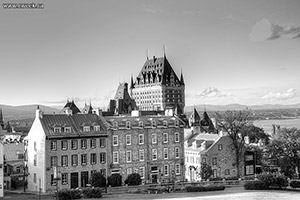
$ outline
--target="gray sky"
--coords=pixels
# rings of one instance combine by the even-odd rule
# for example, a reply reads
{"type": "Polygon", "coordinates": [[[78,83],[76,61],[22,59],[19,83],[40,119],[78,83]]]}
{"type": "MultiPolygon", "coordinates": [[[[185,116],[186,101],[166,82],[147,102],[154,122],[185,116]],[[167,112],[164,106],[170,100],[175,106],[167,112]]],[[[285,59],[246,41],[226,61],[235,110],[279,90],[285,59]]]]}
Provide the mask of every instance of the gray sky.
{"type": "MultiPolygon", "coordinates": [[[[76,100],[79,107],[91,100],[93,105],[101,107],[108,104],[108,100],[113,96],[119,82],[129,81],[131,74],[136,77],[146,60],[146,48],[149,52],[149,57],[163,55],[163,45],[166,45],[167,58],[179,76],[183,70],[186,86],[186,105],[240,103],[250,105],[272,103],[289,104],[300,103],[300,1],[296,0],[189,0],[165,0],[161,1],[127,0],[76,1],[72,0],[53,1],[34,1],[34,3],[44,3],[44,9],[4,9],[3,4],[0,13],[0,80],[1,86],[0,104],[17,105],[30,104],[63,105],[69,97],[76,100]]],[[[21,3],[26,1],[10,1],[5,2],[21,3]]]]}

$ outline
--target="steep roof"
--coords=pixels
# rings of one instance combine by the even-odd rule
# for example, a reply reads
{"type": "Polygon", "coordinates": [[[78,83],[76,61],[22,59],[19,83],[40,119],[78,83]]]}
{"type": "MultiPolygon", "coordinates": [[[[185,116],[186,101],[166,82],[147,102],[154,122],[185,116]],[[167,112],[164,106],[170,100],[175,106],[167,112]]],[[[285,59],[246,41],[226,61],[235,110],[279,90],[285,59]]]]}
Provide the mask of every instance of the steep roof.
{"type": "Polygon", "coordinates": [[[67,101],[66,105],[64,107],[61,112],[61,113],[65,113],[65,111],[69,109],[72,110],[73,115],[74,114],[80,113],[80,111],[76,105],[73,100],[71,101],[67,101]]]}
{"type": "Polygon", "coordinates": [[[46,115],[44,114],[40,119],[42,125],[45,132],[46,136],[51,137],[66,137],[87,136],[91,136],[101,134],[106,134],[106,131],[109,126],[109,125],[102,116],[99,116],[95,114],[82,114],[70,115],[62,114],[50,115],[46,115]],[[88,132],[84,132],[83,129],[84,126],[90,126],[92,131],[88,132]],[[60,133],[55,133],[54,130],[55,126],[62,129],[60,133]],[[95,131],[92,126],[100,126],[100,131],[95,131]],[[68,132],[65,132],[63,128],[70,127],[72,131],[68,132]]]}
{"type": "Polygon", "coordinates": [[[151,83],[160,83],[164,85],[172,82],[177,85],[182,85],[182,84],[172,67],[166,57],[162,57],[158,58],[153,57],[153,59],[150,59],[146,61],[138,76],[137,77],[137,83],[138,85],[142,84],[151,83]]]}
{"type": "Polygon", "coordinates": [[[18,154],[24,154],[25,146],[24,148],[24,143],[5,143],[3,146],[3,152],[5,156],[6,162],[13,161],[22,160],[24,159],[18,159],[18,154]]]}
{"type": "Polygon", "coordinates": [[[197,111],[196,108],[194,108],[192,113],[191,114],[190,118],[189,119],[193,126],[197,126],[198,125],[199,127],[200,123],[200,116],[197,111]]]}
{"type": "Polygon", "coordinates": [[[90,103],[89,105],[87,104],[86,103],[82,111],[83,114],[92,114],[93,109],[90,103]]]}
{"type": "Polygon", "coordinates": [[[126,99],[124,98],[129,97],[128,90],[128,84],[126,83],[120,83],[118,87],[114,98],[115,100],[118,99],[126,99]]]}

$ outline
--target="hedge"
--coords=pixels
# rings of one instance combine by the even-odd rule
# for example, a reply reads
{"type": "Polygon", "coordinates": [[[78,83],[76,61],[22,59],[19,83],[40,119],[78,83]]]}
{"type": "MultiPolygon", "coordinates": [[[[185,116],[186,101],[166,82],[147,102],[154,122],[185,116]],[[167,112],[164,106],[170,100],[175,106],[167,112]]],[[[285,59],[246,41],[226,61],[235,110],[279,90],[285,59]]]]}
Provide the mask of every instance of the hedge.
{"type": "Polygon", "coordinates": [[[283,187],[287,187],[288,183],[287,177],[286,177],[282,175],[276,175],[278,176],[271,174],[262,174],[258,176],[258,181],[251,181],[244,184],[244,188],[247,190],[264,190],[272,188],[277,188],[281,189],[283,187]]]}
{"type": "Polygon", "coordinates": [[[58,194],[58,199],[60,200],[64,200],[79,199],[81,198],[81,190],[71,189],[61,189],[60,191],[59,189],[57,196],[58,194]]]}
{"type": "Polygon", "coordinates": [[[82,189],[82,191],[84,198],[101,198],[102,196],[102,189],[98,187],[96,188],[86,188],[82,189]]]}
{"type": "Polygon", "coordinates": [[[268,189],[268,185],[264,182],[259,180],[255,181],[250,181],[244,184],[244,189],[247,190],[264,190],[268,189]]]}
{"type": "Polygon", "coordinates": [[[211,191],[224,190],[225,188],[225,186],[223,185],[217,186],[219,185],[210,185],[206,186],[187,186],[186,189],[187,192],[198,192],[211,191]]]}
{"type": "Polygon", "coordinates": [[[290,186],[293,188],[300,188],[300,180],[291,180],[290,182],[290,186]]]}

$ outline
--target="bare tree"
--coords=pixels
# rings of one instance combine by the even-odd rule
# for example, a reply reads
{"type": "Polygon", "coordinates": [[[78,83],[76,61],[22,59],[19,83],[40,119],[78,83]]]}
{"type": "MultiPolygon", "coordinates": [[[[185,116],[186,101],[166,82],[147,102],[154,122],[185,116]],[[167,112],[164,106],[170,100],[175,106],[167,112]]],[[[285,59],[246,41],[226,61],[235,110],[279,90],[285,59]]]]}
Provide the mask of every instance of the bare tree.
{"type": "Polygon", "coordinates": [[[235,111],[227,111],[223,113],[219,113],[219,112],[216,113],[216,117],[218,122],[218,126],[219,130],[225,131],[232,141],[232,144],[234,148],[236,163],[237,176],[239,179],[240,175],[240,166],[242,160],[242,156],[244,155],[245,146],[245,142],[244,137],[248,135],[249,128],[246,128],[254,122],[251,119],[251,114],[250,110],[246,109],[247,110],[235,111]]]}

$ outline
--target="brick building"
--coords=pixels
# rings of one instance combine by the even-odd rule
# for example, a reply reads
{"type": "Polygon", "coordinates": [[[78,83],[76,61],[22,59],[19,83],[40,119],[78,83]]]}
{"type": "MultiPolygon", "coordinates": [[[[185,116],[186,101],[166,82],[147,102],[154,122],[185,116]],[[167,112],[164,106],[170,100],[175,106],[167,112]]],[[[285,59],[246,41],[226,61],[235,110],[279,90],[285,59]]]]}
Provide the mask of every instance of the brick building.
{"type": "Polygon", "coordinates": [[[175,116],[159,116],[155,115],[151,116],[142,116],[141,112],[136,111],[134,116],[110,116],[105,118],[111,126],[112,136],[111,144],[112,154],[112,163],[110,166],[110,170],[111,174],[116,173],[121,173],[124,182],[128,175],[135,172],[140,174],[144,182],[147,183],[170,182],[174,180],[180,181],[184,179],[183,173],[184,159],[184,134],[183,132],[184,122],[175,116]]]}
{"type": "Polygon", "coordinates": [[[96,171],[101,172],[106,176],[110,157],[107,155],[110,151],[109,138],[107,132],[108,125],[103,117],[96,114],[80,114],[77,109],[73,106],[76,114],[72,114],[71,104],[75,102],[68,102],[63,110],[63,114],[43,114],[38,107],[35,119],[27,138],[28,140],[27,154],[28,158],[28,191],[39,191],[39,187],[43,193],[55,189],[84,187],[88,184],[91,174],[96,171]]]}

